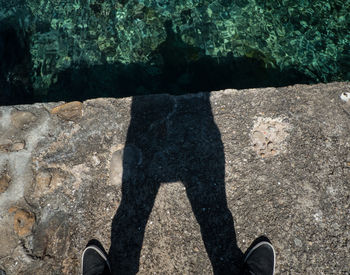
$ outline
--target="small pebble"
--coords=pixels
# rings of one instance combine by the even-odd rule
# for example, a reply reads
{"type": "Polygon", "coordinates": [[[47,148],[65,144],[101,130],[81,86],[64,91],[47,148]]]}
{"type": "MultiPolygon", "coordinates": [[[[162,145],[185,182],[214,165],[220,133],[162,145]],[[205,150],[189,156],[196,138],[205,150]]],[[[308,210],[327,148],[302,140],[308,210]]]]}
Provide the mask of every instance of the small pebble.
{"type": "Polygon", "coordinates": [[[295,245],[299,247],[303,246],[302,245],[302,241],[300,239],[296,238],[294,240],[295,245]]]}
{"type": "Polygon", "coordinates": [[[348,102],[350,99],[350,92],[343,92],[340,96],[341,100],[345,102],[348,102]]]}

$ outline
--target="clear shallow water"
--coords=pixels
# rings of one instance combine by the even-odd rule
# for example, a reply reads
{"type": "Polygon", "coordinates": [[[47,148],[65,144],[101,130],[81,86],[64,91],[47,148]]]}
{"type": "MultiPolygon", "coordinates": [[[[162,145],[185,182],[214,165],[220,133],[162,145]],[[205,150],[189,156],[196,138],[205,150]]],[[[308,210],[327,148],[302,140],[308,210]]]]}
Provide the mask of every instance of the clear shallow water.
{"type": "Polygon", "coordinates": [[[9,104],[38,101],[83,99],[102,96],[126,96],[151,93],[171,93],[175,94],[231,88],[241,88],[290,85],[297,83],[312,83],[350,80],[350,0],[337,1],[276,0],[272,1],[252,0],[189,1],[73,0],[59,1],[45,0],[7,1],[0,0],[0,56],[1,60],[0,95],[1,104],[9,104]]]}

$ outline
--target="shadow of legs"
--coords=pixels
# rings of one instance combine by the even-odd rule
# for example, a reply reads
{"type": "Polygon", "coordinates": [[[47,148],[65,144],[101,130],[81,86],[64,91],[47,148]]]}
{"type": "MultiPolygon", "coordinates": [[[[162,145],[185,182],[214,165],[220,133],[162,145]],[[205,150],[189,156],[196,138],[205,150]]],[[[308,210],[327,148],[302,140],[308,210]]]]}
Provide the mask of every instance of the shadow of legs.
{"type": "Polygon", "coordinates": [[[203,241],[210,260],[212,265],[214,274],[240,274],[242,265],[243,254],[237,245],[233,219],[230,211],[227,206],[224,183],[223,180],[221,183],[205,181],[195,181],[185,182],[187,194],[196,218],[200,226],[203,241]]]}
{"type": "Polygon", "coordinates": [[[138,181],[138,183],[123,182],[123,194],[122,201],[112,222],[111,243],[111,247],[109,253],[113,274],[137,274],[139,267],[139,262],[146,224],[152,209],[159,185],[138,181]]]}

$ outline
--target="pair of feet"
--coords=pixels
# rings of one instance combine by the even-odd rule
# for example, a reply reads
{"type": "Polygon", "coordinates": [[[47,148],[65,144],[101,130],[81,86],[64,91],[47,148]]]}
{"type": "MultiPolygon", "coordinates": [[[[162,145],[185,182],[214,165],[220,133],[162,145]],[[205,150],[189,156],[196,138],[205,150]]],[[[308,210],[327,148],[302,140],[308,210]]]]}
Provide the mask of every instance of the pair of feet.
{"type": "MultiPolygon", "coordinates": [[[[263,236],[256,239],[248,249],[244,255],[244,268],[243,275],[273,275],[275,267],[275,252],[273,247],[271,243],[268,238],[263,236]]],[[[81,275],[106,275],[111,274],[111,268],[107,258],[107,254],[104,249],[102,245],[96,240],[90,240],[82,254],[81,275]]]]}

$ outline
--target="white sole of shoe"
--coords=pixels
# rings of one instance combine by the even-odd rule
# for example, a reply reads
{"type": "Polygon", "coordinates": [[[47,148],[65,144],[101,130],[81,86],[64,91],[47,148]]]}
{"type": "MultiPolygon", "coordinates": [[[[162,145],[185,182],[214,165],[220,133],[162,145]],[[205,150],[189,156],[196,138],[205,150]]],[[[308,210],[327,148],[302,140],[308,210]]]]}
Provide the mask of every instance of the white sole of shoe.
{"type": "Polygon", "coordinates": [[[111,270],[109,263],[105,255],[101,250],[100,248],[94,245],[89,245],[91,246],[86,247],[83,252],[82,254],[81,261],[81,270],[80,274],[83,275],[83,261],[85,252],[89,249],[94,249],[106,262],[108,266],[109,270],[111,270]]]}

